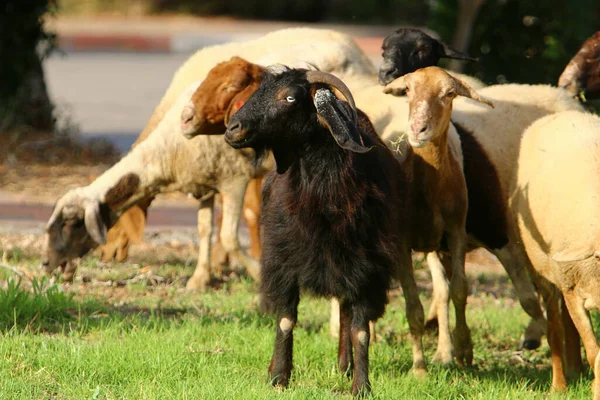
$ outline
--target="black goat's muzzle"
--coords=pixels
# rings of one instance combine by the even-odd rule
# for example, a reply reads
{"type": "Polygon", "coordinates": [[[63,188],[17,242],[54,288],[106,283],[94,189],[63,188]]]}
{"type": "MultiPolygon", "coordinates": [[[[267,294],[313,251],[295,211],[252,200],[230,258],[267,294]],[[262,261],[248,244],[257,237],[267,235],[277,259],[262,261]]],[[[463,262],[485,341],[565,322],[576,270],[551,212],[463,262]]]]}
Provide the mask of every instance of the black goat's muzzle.
{"type": "Polygon", "coordinates": [[[225,141],[232,147],[237,149],[247,147],[249,147],[250,139],[247,134],[247,129],[245,129],[239,121],[234,120],[230,122],[225,133],[225,141]]]}
{"type": "Polygon", "coordinates": [[[400,71],[396,67],[395,63],[387,60],[384,60],[379,69],[378,74],[380,84],[385,85],[391,82],[395,79],[400,76],[400,71]]]}

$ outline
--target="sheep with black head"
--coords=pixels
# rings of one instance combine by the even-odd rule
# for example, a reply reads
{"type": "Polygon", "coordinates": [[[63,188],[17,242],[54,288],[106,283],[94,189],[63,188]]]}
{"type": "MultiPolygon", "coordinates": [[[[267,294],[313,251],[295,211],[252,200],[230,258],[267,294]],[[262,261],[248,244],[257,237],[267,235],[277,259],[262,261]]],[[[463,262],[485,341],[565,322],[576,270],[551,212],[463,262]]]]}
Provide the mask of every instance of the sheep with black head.
{"type": "Polygon", "coordinates": [[[408,234],[411,207],[410,203],[411,153],[408,148],[403,163],[399,162],[379,138],[366,115],[356,109],[352,95],[346,85],[334,76],[323,72],[292,69],[276,72],[267,72],[261,85],[240,110],[231,117],[224,138],[234,148],[252,147],[260,154],[272,149],[276,162],[276,171],[267,176],[263,189],[261,238],[263,245],[261,276],[261,288],[264,307],[277,316],[275,348],[269,369],[272,385],[288,386],[292,368],[293,329],[297,321],[297,308],[302,290],[319,296],[339,298],[341,303],[338,360],[341,371],[353,376],[352,394],[356,395],[370,392],[368,373],[369,321],[382,317],[387,301],[387,290],[393,277],[399,278],[404,292],[413,348],[413,370],[418,373],[426,372],[422,346],[424,315],[413,273],[408,234]],[[336,88],[348,102],[340,100],[332,93],[336,88]]]}
{"type": "MultiPolygon", "coordinates": [[[[471,61],[478,61],[467,54],[456,50],[439,40],[435,39],[418,29],[412,28],[400,28],[395,31],[386,37],[382,44],[382,53],[383,61],[379,69],[379,80],[382,85],[388,84],[399,77],[425,67],[437,65],[440,58],[446,58],[471,61]]],[[[477,90],[479,85],[472,85],[469,81],[468,83],[477,90]]],[[[462,79],[462,75],[457,73],[460,79],[462,79]]]]}

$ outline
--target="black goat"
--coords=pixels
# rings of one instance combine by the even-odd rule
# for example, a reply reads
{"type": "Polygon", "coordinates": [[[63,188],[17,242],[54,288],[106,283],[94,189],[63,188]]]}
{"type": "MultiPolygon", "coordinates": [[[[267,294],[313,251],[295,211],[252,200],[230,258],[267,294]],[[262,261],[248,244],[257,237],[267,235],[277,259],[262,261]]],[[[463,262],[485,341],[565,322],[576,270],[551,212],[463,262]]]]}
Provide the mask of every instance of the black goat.
{"type": "Polygon", "coordinates": [[[383,57],[383,62],[379,69],[379,82],[384,85],[403,75],[416,71],[418,69],[430,66],[436,66],[440,58],[448,58],[472,61],[477,61],[477,59],[471,57],[467,54],[457,51],[444,43],[431,37],[419,29],[409,28],[400,28],[386,37],[382,43],[383,57]]]}
{"type": "Polygon", "coordinates": [[[424,316],[413,273],[408,236],[410,213],[410,184],[412,163],[409,159],[401,165],[379,138],[366,115],[356,111],[350,91],[337,77],[318,71],[287,69],[279,73],[266,73],[262,85],[230,120],[225,134],[227,142],[234,148],[252,147],[260,154],[272,149],[276,162],[276,172],[267,177],[263,189],[261,240],[263,245],[261,287],[263,303],[277,318],[275,347],[269,370],[273,385],[287,386],[292,368],[293,329],[297,320],[297,309],[302,289],[320,296],[335,297],[340,300],[340,328],[338,362],[342,371],[354,375],[352,394],[370,392],[368,369],[369,321],[376,320],[384,314],[391,277],[398,277],[403,287],[413,346],[413,368],[420,373],[426,371],[422,347],[424,316]],[[332,92],[333,88],[340,90],[351,106],[335,97],[332,92]]]}

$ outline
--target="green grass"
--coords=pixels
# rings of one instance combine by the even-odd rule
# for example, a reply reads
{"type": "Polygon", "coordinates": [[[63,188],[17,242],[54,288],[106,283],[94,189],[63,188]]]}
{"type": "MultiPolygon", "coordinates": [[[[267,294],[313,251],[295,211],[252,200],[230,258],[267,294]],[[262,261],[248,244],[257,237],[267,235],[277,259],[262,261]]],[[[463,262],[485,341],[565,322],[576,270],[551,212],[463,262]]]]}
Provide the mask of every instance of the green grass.
{"type": "MultiPolygon", "coordinates": [[[[342,377],[336,366],[337,342],[329,336],[328,318],[329,304],[326,300],[303,297],[299,312],[299,323],[295,331],[294,370],[290,387],[282,392],[275,391],[267,384],[267,370],[274,339],[274,320],[258,311],[255,287],[251,282],[235,280],[202,294],[186,294],[173,266],[156,266],[153,273],[173,277],[172,284],[135,283],[112,287],[94,287],[80,283],[64,287],[44,281],[35,282],[33,287],[10,280],[0,292],[1,339],[0,348],[0,399],[314,399],[349,398],[350,381],[342,377]]],[[[431,365],[427,378],[419,379],[410,374],[411,354],[403,299],[396,289],[392,294],[387,312],[377,326],[378,339],[370,351],[373,399],[575,399],[591,397],[591,373],[587,373],[564,394],[549,396],[551,375],[547,344],[537,351],[521,352],[522,363],[511,365],[519,338],[528,320],[514,299],[487,294],[481,289],[469,301],[468,316],[475,346],[475,366],[464,369],[431,365]]],[[[428,335],[425,340],[426,356],[430,360],[436,348],[436,336],[428,335]]],[[[140,266],[126,266],[127,271],[112,271],[118,277],[132,275],[140,266]]],[[[83,275],[95,273],[91,261],[79,273],[83,275]]],[[[106,272],[103,266],[95,276],[102,277],[106,272]]],[[[425,292],[422,298],[427,307],[428,299],[425,292]]]]}

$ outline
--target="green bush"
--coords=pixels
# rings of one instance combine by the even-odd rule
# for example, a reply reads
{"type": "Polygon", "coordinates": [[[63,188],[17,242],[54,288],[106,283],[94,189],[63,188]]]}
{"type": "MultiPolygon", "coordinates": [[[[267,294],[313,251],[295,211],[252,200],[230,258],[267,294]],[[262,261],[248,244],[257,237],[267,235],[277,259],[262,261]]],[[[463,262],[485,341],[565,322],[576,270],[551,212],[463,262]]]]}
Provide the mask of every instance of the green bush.
{"type": "MultiPolygon", "coordinates": [[[[556,84],[559,76],[572,56],[576,53],[583,41],[597,29],[600,18],[600,3],[596,0],[486,0],[473,27],[473,34],[469,54],[480,58],[479,62],[466,65],[465,72],[475,75],[489,83],[515,82],[556,84]]],[[[432,7],[428,26],[439,33],[444,41],[451,42],[456,25],[457,0],[437,0],[432,7]]]]}

